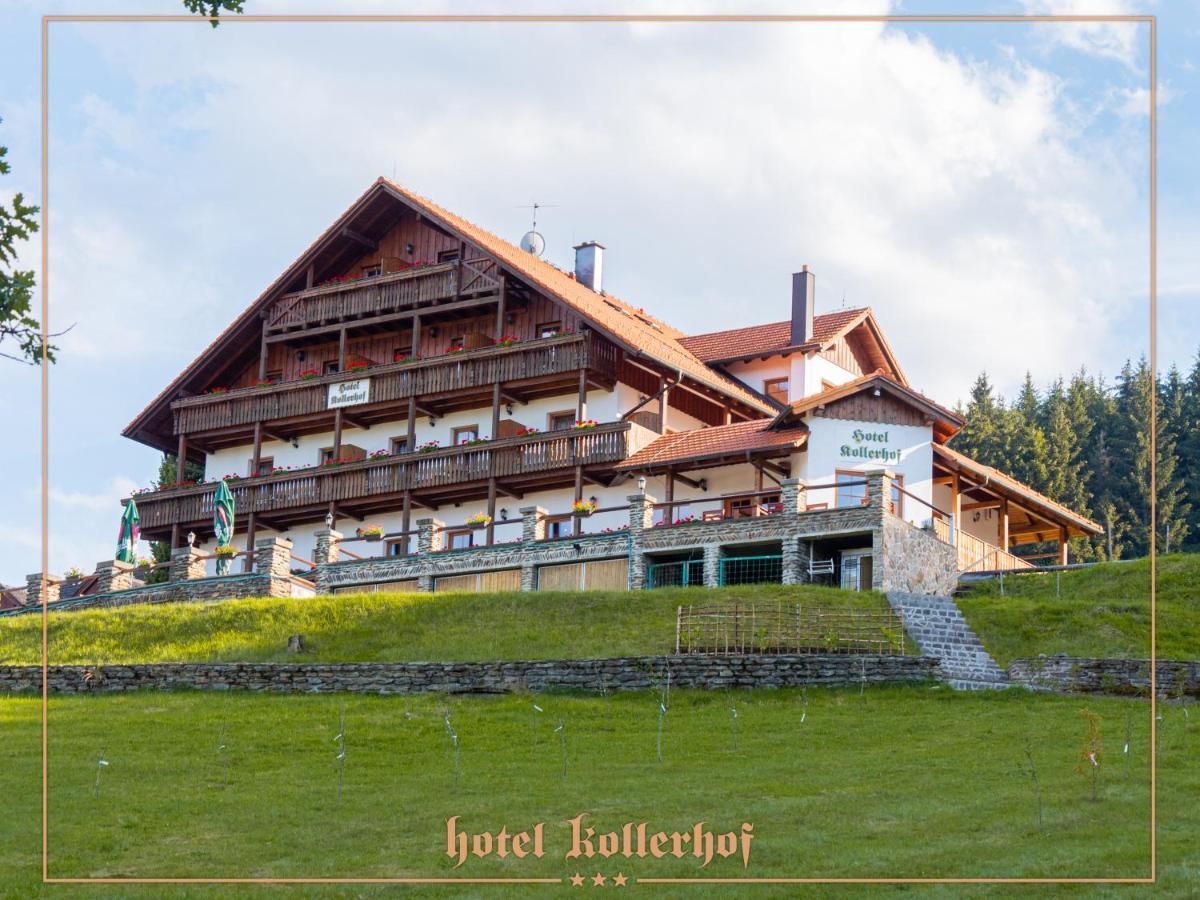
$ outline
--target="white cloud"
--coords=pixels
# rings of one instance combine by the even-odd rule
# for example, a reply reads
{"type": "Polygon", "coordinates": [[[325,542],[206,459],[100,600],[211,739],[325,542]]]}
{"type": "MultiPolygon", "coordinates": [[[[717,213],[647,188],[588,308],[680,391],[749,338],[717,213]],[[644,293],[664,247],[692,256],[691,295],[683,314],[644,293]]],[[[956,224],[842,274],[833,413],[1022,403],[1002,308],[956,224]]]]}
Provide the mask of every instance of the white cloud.
{"type": "Polygon", "coordinates": [[[124,476],[111,478],[107,490],[94,493],[77,492],[64,490],[54,485],[49,486],[48,495],[53,512],[97,511],[105,511],[118,516],[120,509],[119,502],[140,486],[135,480],[124,476]]]}
{"type": "MultiPolygon", "coordinates": [[[[1044,26],[1041,33],[1047,41],[1058,44],[1091,56],[1118,61],[1133,71],[1137,69],[1141,45],[1145,45],[1145,26],[1135,22],[1061,22],[1044,26]]],[[[1084,16],[1133,15],[1139,13],[1128,0],[1022,0],[1022,6],[1027,14],[1071,15],[1084,16]]]]}

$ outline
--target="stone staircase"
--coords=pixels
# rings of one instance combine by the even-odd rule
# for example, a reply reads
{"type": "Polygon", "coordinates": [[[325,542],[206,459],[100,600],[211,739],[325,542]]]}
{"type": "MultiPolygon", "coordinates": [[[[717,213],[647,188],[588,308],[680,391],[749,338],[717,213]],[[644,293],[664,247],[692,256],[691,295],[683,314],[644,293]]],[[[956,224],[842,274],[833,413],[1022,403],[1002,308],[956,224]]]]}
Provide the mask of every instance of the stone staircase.
{"type": "Polygon", "coordinates": [[[943,679],[952,687],[961,690],[1000,689],[1012,686],[1007,674],[990,656],[950,597],[888,591],[887,598],[892,607],[903,615],[906,630],[923,655],[939,657],[943,679]]]}

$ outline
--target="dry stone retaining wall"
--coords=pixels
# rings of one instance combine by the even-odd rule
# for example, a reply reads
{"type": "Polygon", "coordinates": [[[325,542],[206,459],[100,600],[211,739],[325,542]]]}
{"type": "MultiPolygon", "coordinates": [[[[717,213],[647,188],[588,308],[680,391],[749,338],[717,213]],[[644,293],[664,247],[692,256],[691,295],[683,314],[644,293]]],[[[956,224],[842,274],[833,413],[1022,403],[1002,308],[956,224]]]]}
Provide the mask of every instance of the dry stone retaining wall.
{"type": "MultiPolygon", "coordinates": [[[[343,691],[360,693],[403,694],[435,692],[458,693],[498,693],[518,691],[571,690],[594,692],[660,688],[669,668],[672,686],[698,689],[773,688],[806,685],[832,686],[920,681],[936,678],[938,661],[929,657],[832,655],[656,656],[597,659],[438,663],[426,662],[334,664],[297,663],[195,663],[49,667],[50,691],[58,693],[116,692],[140,689],[248,690],[262,692],[318,693],[343,691]]],[[[0,666],[0,691],[41,691],[41,668],[37,666],[0,666]]]]}
{"type": "MultiPolygon", "coordinates": [[[[1012,681],[1032,688],[1077,693],[1128,694],[1150,696],[1150,661],[1146,659],[1096,658],[1079,658],[1063,656],[1036,657],[1011,660],[1007,672],[1012,681]]],[[[1160,698],[1181,697],[1200,697],[1200,661],[1161,660],[1157,661],[1157,689],[1160,698]]]]}

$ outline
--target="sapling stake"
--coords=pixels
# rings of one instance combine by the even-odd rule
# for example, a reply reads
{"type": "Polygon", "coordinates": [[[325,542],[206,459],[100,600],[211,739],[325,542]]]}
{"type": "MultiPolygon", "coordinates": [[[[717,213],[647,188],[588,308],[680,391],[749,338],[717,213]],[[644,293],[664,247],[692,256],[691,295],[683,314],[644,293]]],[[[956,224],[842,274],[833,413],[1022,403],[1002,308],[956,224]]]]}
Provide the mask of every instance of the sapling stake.
{"type": "Polygon", "coordinates": [[[339,719],[339,732],[334,740],[339,744],[339,751],[336,757],[338,764],[337,803],[340,805],[342,799],[345,763],[346,757],[345,734],[345,707],[343,702],[341,705],[339,719]]]}
{"type": "Polygon", "coordinates": [[[100,783],[102,770],[110,764],[106,758],[105,752],[103,748],[98,759],[96,777],[94,787],[94,797],[98,798],[100,794],[100,783]]]}
{"type": "Polygon", "coordinates": [[[1091,787],[1091,798],[1094,803],[1098,798],[1098,772],[1101,764],[1103,751],[1100,727],[1101,719],[1099,715],[1095,714],[1085,708],[1080,711],[1087,724],[1088,731],[1080,752],[1079,761],[1075,770],[1080,774],[1089,775],[1091,787]]]}
{"type": "Polygon", "coordinates": [[[736,706],[730,707],[731,719],[731,730],[733,751],[736,752],[738,748],[737,720],[738,716],[736,706]]]}
{"type": "Polygon", "coordinates": [[[558,725],[553,731],[559,734],[562,759],[562,776],[565,781],[568,771],[568,760],[566,736],[565,721],[561,718],[558,725]]]}
{"type": "Polygon", "coordinates": [[[226,749],[225,736],[226,726],[223,721],[219,729],[217,744],[217,749],[218,759],[221,763],[223,772],[223,780],[226,787],[229,782],[229,758],[226,749]]]}
{"type": "Polygon", "coordinates": [[[806,685],[802,687],[802,713],[800,723],[804,724],[807,712],[807,687],[806,685]]]}
{"type": "Polygon", "coordinates": [[[1032,752],[1032,748],[1030,740],[1027,735],[1025,742],[1025,755],[1028,762],[1030,776],[1034,785],[1037,799],[1038,815],[1038,825],[1039,831],[1044,829],[1043,802],[1042,786],[1041,786],[1032,752]]]}
{"type": "Polygon", "coordinates": [[[658,726],[657,735],[657,758],[660,763],[663,761],[662,749],[662,745],[664,722],[665,717],[668,708],[664,702],[660,701],[659,708],[658,726]]]}
{"type": "Polygon", "coordinates": [[[447,735],[448,741],[447,749],[453,751],[454,765],[454,782],[457,787],[459,779],[459,746],[458,737],[450,722],[450,711],[447,709],[444,716],[444,724],[447,735]]]}

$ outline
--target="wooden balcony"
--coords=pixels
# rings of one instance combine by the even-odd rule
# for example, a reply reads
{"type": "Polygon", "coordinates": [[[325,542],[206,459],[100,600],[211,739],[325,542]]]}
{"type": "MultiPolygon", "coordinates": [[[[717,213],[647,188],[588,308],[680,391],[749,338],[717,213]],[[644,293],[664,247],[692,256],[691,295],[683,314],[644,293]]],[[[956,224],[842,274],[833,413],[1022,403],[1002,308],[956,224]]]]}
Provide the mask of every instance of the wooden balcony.
{"type": "Polygon", "coordinates": [[[977,572],[1012,571],[1036,568],[1031,563],[997,546],[957,529],[951,536],[949,524],[943,520],[934,518],[935,535],[944,542],[954,545],[957,551],[957,565],[960,573],[977,572]]]}
{"type": "MultiPolygon", "coordinates": [[[[615,422],[592,428],[522,436],[473,445],[402,454],[329,467],[319,467],[230,482],[239,524],[246,513],[255,512],[272,527],[322,519],[331,501],[348,515],[367,515],[398,508],[405,492],[410,490],[416,502],[430,508],[446,502],[467,501],[486,496],[488,479],[495,478],[508,494],[573,484],[575,466],[602,470],[627,457],[630,422],[615,422]]],[[[176,522],[203,535],[211,530],[215,484],[138,494],[136,498],[142,530],[147,539],[161,539],[176,522]]]]}
{"type": "Polygon", "coordinates": [[[447,300],[474,298],[498,293],[500,283],[494,262],[483,259],[464,261],[461,270],[456,262],[427,266],[355,281],[330,284],[283,296],[268,308],[264,321],[266,333],[271,335],[317,327],[333,322],[345,322],[403,312],[425,305],[447,300]]]}
{"type": "Polygon", "coordinates": [[[291,435],[331,428],[333,412],[327,407],[328,385],[357,378],[370,378],[370,403],[345,409],[357,419],[367,422],[395,419],[409,397],[430,398],[427,408],[440,413],[457,408],[470,408],[490,402],[492,385],[499,381],[523,399],[572,389],[577,382],[579,369],[587,369],[591,377],[610,384],[615,378],[618,361],[618,348],[592,332],[522,342],[506,347],[490,347],[410,362],[375,366],[351,373],[334,373],[316,378],[184,398],[172,402],[175,434],[211,435],[210,447],[245,443],[255,421],[284,428],[290,419],[296,427],[288,430],[291,435]]]}

